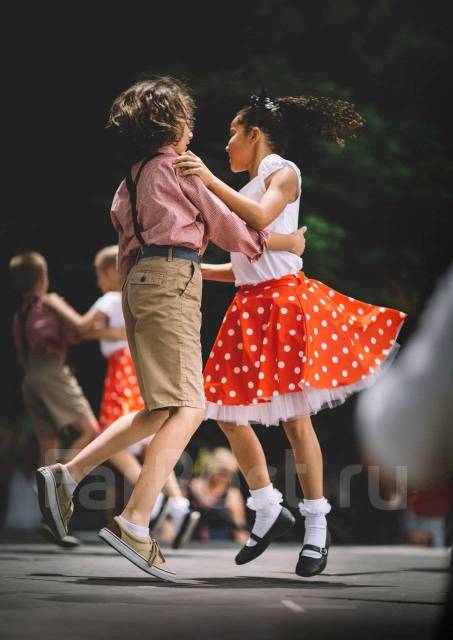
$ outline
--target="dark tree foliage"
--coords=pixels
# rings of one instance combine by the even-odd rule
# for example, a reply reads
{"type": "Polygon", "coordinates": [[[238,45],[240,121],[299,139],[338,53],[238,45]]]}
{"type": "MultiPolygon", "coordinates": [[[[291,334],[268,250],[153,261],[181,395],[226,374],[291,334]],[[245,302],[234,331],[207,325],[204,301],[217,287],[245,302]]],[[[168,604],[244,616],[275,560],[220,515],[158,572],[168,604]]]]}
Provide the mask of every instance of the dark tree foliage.
{"type": "MultiPolygon", "coordinates": [[[[453,176],[451,121],[452,106],[448,90],[452,73],[451,18],[450,3],[397,0],[352,0],[311,2],[303,0],[264,0],[222,3],[172,3],[170,7],[130,5],[119,11],[111,4],[97,17],[79,4],[29,10],[26,23],[19,15],[11,25],[17,50],[5,50],[2,146],[7,165],[1,201],[0,256],[4,285],[2,323],[2,367],[8,372],[2,385],[2,413],[11,415],[19,410],[19,378],[11,345],[10,323],[15,301],[8,284],[7,263],[12,254],[31,248],[43,252],[49,260],[52,287],[82,311],[97,297],[91,261],[97,249],[116,240],[109,218],[109,202],[125,170],[117,162],[104,127],[111,101],[132,82],[150,75],[170,74],[185,80],[193,89],[199,106],[192,148],[224,179],[239,188],[247,177],[229,174],[224,150],[229,122],[239,108],[265,84],[271,95],[324,95],[353,102],[367,122],[355,141],[348,141],[344,149],[311,135],[293,158],[304,174],[300,219],[309,226],[304,271],[353,296],[406,310],[410,315],[402,342],[413,328],[427,297],[451,259],[451,187],[453,176]]],[[[233,290],[232,286],[210,284],[205,287],[203,347],[206,355],[233,290]]],[[[80,379],[95,404],[99,398],[104,365],[95,345],[84,345],[73,352],[80,379]]],[[[222,262],[227,256],[211,245],[206,258],[222,262]]],[[[323,422],[349,421],[349,414],[338,410],[337,418],[325,417],[323,422]]]]}

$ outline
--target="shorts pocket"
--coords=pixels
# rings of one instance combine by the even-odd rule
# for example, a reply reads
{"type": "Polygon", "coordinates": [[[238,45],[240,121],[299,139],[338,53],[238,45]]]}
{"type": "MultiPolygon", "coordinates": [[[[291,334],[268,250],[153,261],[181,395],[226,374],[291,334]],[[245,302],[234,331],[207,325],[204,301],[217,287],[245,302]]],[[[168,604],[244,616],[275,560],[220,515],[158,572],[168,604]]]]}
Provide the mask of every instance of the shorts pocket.
{"type": "Polygon", "coordinates": [[[129,278],[129,284],[134,285],[157,285],[157,286],[165,284],[166,280],[166,274],[148,271],[139,271],[137,270],[132,273],[129,278]]]}

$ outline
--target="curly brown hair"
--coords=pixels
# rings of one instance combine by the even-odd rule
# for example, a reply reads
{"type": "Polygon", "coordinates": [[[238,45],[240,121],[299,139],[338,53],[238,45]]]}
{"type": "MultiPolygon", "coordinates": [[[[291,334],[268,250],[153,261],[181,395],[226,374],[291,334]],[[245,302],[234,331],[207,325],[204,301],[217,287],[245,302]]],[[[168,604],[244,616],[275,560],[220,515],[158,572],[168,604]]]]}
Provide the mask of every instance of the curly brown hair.
{"type": "Polygon", "coordinates": [[[130,164],[134,163],[146,157],[151,157],[156,154],[159,148],[165,145],[177,142],[182,138],[185,123],[192,127],[195,104],[188,87],[180,81],[168,76],[165,76],[137,82],[118,96],[113,103],[109,115],[107,126],[115,135],[119,150],[123,160],[130,164]]]}
{"type": "Polygon", "coordinates": [[[345,146],[345,137],[354,138],[356,130],[364,126],[365,121],[350,102],[322,96],[297,96],[279,97],[273,101],[263,94],[259,97],[252,96],[249,104],[242,108],[237,114],[237,118],[247,131],[257,125],[267,136],[272,150],[278,153],[285,153],[290,143],[296,142],[305,135],[307,129],[315,132],[328,141],[343,147],[345,146]]]}

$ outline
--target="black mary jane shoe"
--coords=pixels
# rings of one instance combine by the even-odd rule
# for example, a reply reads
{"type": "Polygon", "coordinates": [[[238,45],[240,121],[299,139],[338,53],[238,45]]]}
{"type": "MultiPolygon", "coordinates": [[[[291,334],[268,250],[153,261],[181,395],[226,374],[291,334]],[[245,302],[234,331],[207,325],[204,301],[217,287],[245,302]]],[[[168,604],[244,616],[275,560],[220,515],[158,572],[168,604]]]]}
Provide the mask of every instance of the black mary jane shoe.
{"type": "Polygon", "coordinates": [[[237,555],[235,559],[236,564],[241,565],[250,562],[262,554],[267,548],[273,540],[281,536],[291,529],[295,523],[295,519],[289,510],[282,506],[281,512],[274,523],[266,534],[262,538],[252,533],[250,534],[250,538],[254,540],[257,544],[253,546],[243,546],[237,555]]]}
{"type": "Polygon", "coordinates": [[[329,530],[327,530],[326,539],[326,546],[323,548],[313,545],[307,543],[303,545],[295,571],[298,576],[305,577],[312,577],[323,572],[327,564],[328,552],[331,541],[331,536],[329,530]],[[314,551],[321,554],[320,559],[302,555],[305,549],[314,551]]]}

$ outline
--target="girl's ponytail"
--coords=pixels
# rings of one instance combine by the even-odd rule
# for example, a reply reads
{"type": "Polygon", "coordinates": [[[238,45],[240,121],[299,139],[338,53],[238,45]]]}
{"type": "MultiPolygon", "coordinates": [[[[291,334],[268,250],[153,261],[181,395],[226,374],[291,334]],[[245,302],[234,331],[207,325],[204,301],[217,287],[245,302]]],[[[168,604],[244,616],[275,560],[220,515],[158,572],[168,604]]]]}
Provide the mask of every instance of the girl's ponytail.
{"type": "Polygon", "coordinates": [[[328,141],[344,147],[346,137],[354,138],[356,130],[361,128],[365,121],[350,102],[322,96],[312,96],[280,97],[273,100],[266,95],[263,90],[260,96],[251,96],[249,104],[238,111],[237,118],[247,131],[256,125],[265,133],[274,152],[282,154],[286,153],[288,147],[300,147],[306,139],[307,130],[315,132],[328,141]]]}
{"type": "Polygon", "coordinates": [[[323,138],[340,146],[345,147],[345,139],[339,136],[345,135],[350,138],[354,138],[354,132],[364,126],[364,120],[352,103],[342,100],[336,100],[329,97],[319,96],[298,96],[296,97],[280,97],[275,101],[281,113],[281,117],[287,129],[296,133],[303,125],[320,134],[323,138]]]}

